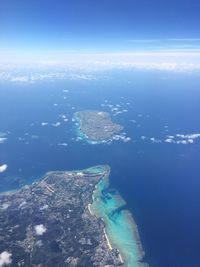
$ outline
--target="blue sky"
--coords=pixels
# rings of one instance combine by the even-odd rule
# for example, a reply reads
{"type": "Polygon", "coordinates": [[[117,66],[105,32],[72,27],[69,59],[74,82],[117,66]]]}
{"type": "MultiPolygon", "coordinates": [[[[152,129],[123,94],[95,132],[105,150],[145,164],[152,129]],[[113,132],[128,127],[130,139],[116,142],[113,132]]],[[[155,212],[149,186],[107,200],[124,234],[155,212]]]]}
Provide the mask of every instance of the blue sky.
{"type": "Polygon", "coordinates": [[[166,1],[162,0],[1,0],[0,5],[0,47],[1,51],[8,50],[36,51],[59,50],[64,50],[81,52],[88,51],[125,51],[148,50],[173,49],[198,49],[200,46],[200,4],[199,0],[170,0],[166,1]]]}
{"type": "Polygon", "coordinates": [[[0,67],[11,66],[34,65],[59,67],[63,66],[83,69],[94,68],[129,67],[162,69],[183,71],[200,70],[200,0],[195,0],[0,0],[0,67]]]}

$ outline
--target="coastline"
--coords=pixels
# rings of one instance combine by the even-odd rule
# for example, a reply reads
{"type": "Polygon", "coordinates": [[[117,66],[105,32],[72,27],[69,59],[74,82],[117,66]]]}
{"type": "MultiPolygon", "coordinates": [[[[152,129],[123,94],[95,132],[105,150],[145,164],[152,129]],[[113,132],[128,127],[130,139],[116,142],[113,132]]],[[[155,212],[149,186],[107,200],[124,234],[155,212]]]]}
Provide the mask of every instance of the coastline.
{"type": "Polygon", "coordinates": [[[106,189],[109,185],[109,171],[100,181],[95,187],[92,198],[94,203],[88,205],[88,209],[91,215],[98,217],[103,219],[105,226],[104,233],[107,244],[110,250],[114,248],[118,249],[119,255],[120,260],[124,267],[138,267],[147,266],[149,265],[141,261],[144,256],[144,252],[139,236],[138,228],[136,224],[130,211],[126,210],[121,210],[115,219],[115,214],[119,208],[126,203],[123,198],[119,194],[111,197],[109,193],[106,193],[106,189]],[[101,203],[103,197],[108,197],[108,200],[104,199],[101,203]],[[110,209],[109,205],[112,205],[112,208],[110,209]],[[102,208],[103,204],[105,206],[102,208]],[[111,209],[114,208],[114,210],[111,209]]]}
{"type": "Polygon", "coordinates": [[[91,215],[94,216],[95,216],[91,210],[90,206],[92,205],[90,204],[88,204],[88,209],[91,215]]]}
{"type": "MultiPolygon", "coordinates": [[[[104,228],[104,233],[108,246],[110,250],[113,250],[112,244],[111,243],[106,233],[106,232],[104,228]]],[[[121,264],[124,264],[124,261],[120,253],[121,252],[119,252],[118,256],[121,262],[121,264]]]]}
{"type": "Polygon", "coordinates": [[[11,195],[21,190],[19,189],[12,189],[14,190],[9,190],[0,192],[0,195],[11,195]]]}
{"type": "Polygon", "coordinates": [[[111,251],[113,248],[107,235],[105,230],[104,228],[104,233],[108,246],[111,251]]]}
{"type": "MultiPolygon", "coordinates": [[[[106,230],[105,229],[103,230],[106,241],[109,249],[110,250],[112,251],[113,249],[112,245],[107,234],[106,235],[106,230]]],[[[121,264],[124,264],[124,261],[120,252],[119,252],[118,256],[121,262],[121,264]]],[[[91,210],[90,206],[92,205],[90,204],[88,204],[88,209],[91,215],[92,216],[96,216],[91,210]]]]}

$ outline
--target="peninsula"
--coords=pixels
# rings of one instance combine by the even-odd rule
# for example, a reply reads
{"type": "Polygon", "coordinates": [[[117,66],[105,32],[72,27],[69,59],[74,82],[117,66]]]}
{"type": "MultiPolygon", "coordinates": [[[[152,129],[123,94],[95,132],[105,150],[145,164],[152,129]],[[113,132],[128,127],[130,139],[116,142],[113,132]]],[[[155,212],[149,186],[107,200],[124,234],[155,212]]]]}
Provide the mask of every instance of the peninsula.
{"type": "Polygon", "coordinates": [[[113,135],[117,133],[123,129],[124,128],[120,125],[112,122],[111,118],[109,113],[100,111],[96,111],[87,110],[85,111],[76,112],[75,115],[75,120],[77,121],[78,125],[78,136],[82,138],[87,140],[90,143],[100,143],[110,139],[114,136],[113,135]]]}
{"type": "Polygon", "coordinates": [[[104,233],[105,224],[102,219],[98,218],[90,213],[88,206],[92,201],[92,195],[96,185],[103,177],[109,173],[109,166],[103,165],[79,171],[63,172],[50,172],[45,175],[43,179],[23,188],[16,192],[8,194],[0,194],[0,256],[6,256],[10,266],[38,266],[49,267],[58,266],[62,267],[66,266],[73,267],[77,266],[81,267],[100,266],[98,267],[111,266],[122,266],[120,255],[118,249],[110,249],[108,242],[104,233]]]}
{"type": "Polygon", "coordinates": [[[0,194],[0,259],[5,260],[5,266],[50,267],[56,266],[63,267],[118,267],[141,267],[147,266],[143,261],[143,253],[138,234],[137,227],[128,211],[123,210],[124,201],[116,191],[113,195],[109,188],[109,181],[110,167],[107,165],[99,165],[87,169],[71,171],[61,171],[49,172],[40,180],[17,191],[0,194]]]}

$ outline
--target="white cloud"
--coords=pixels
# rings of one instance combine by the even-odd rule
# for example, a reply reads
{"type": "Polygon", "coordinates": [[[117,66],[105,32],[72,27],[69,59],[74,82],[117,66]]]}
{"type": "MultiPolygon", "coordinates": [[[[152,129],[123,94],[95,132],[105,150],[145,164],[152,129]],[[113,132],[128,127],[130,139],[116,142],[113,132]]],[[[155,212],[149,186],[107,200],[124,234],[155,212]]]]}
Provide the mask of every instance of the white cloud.
{"type": "Polygon", "coordinates": [[[55,122],[57,123],[53,123],[52,126],[57,127],[61,125],[61,123],[59,122],[55,122]]]}
{"type": "Polygon", "coordinates": [[[164,142],[169,143],[174,143],[175,142],[172,138],[168,138],[164,140],[166,141],[164,142]]]}
{"type": "Polygon", "coordinates": [[[173,135],[168,135],[167,137],[171,139],[175,138],[174,137],[173,135]]]}
{"type": "Polygon", "coordinates": [[[48,124],[48,122],[42,122],[41,125],[43,126],[47,126],[48,124]]]}
{"type": "Polygon", "coordinates": [[[2,137],[0,137],[0,144],[5,142],[7,139],[8,138],[2,137]]]}
{"type": "Polygon", "coordinates": [[[4,165],[0,165],[0,173],[4,173],[2,172],[6,171],[7,167],[8,167],[7,164],[2,164],[4,165]]]}
{"type": "Polygon", "coordinates": [[[165,140],[166,143],[183,144],[193,144],[195,140],[195,139],[200,138],[200,133],[195,133],[191,134],[176,134],[175,136],[171,135],[166,136],[167,138],[165,140]]]}
{"type": "Polygon", "coordinates": [[[161,140],[157,139],[153,137],[149,139],[151,140],[150,141],[153,143],[161,143],[161,140]]]}
{"type": "Polygon", "coordinates": [[[35,228],[36,235],[43,235],[46,231],[47,230],[45,226],[42,224],[38,224],[40,225],[36,225],[35,228]]]}
{"type": "Polygon", "coordinates": [[[180,140],[175,142],[177,143],[175,144],[188,144],[191,143],[187,141],[189,140],[180,140]]]}
{"type": "Polygon", "coordinates": [[[135,43],[147,43],[162,42],[167,42],[165,41],[174,42],[186,42],[184,41],[191,42],[195,42],[200,41],[200,38],[168,38],[164,39],[132,39],[128,40],[128,42],[135,43]]]}
{"type": "MultiPolygon", "coordinates": [[[[29,82],[31,83],[43,80],[68,79],[69,80],[96,80],[97,76],[93,74],[97,71],[115,69],[126,69],[149,70],[158,70],[178,72],[200,72],[200,49],[193,50],[195,49],[188,50],[178,49],[168,50],[161,50],[145,52],[138,51],[122,53],[123,52],[109,53],[104,52],[94,53],[69,53],[69,51],[53,51],[41,52],[37,54],[32,53],[28,55],[19,54],[17,58],[15,56],[15,62],[13,59],[14,57],[12,52],[0,53],[1,64],[0,65],[0,80],[4,80],[14,82],[29,82]],[[24,68],[22,72],[18,71],[23,68],[24,68]],[[27,74],[24,74],[24,70],[26,70],[27,74]]],[[[142,40],[132,40],[137,42],[142,40]]],[[[153,42],[153,40],[145,40],[153,42]]]]}
{"type": "Polygon", "coordinates": [[[72,73],[68,75],[68,78],[71,80],[96,80],[96,77],[92,75],[84,74],[75,74],[77,73],[74,74],[72,73]]]}
{"type": "Polygon", "coordinates": [[[11,256],[12,258],[12,254],[6,251],[5,251],[1,253],[0,254],[0,267],[1,267],[11,264],[12,261],[11,256]]]}
{"type": "Polygon", "coordinates": [[[192,134],[185,134],[187,135],[183,134],[178,134],[175,136],[185,139],[193,139],[200,138],[200,133],[196,133],[192,134]]]}
{"type": "Polygon", "coordinates": [[[126,137],[124,140],[124,142],[128,142],[132,140],[131,139],[130,137],[126,137]]]}
{"type": "Polygon", "coordinates": [[[25,76],[18,76],[11,78],[10,81],[13,82],[28,82],[29,80],[29,78],[25,76]]]}
{"type": "Polygon", "coordinates": [[[68,144],[66,143],[58,143],[59,146],[68,146],[68,144]]]}
{"type": "Polygon", "coordinates": [[[112,137],[112,140],[118,141],[122,140],[120,141],[126,142],[130,142],[131,140],[131,138],[126,136],[126,133],[121,133],[123,134],[117,134],[112,137]]]}

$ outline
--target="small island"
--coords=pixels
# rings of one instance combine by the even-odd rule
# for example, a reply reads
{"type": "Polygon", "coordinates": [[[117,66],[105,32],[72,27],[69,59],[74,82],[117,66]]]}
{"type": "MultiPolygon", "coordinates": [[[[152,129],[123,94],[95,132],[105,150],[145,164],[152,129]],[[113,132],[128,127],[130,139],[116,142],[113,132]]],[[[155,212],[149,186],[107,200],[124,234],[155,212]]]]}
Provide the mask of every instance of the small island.
{"type": "Polygon", "coordinates": [[[77,122],[78,126],[78,130],[77,133],[79,137],[86,140],[90,143],[101,143],[106,141],[112,138],[116,133],[120,132],[123,128],[121,125],[112,122],[111,118],[109,113],[100,111],[95,111],[88,110],[84,111],[76,112],[74,117],[77,122]]]}

